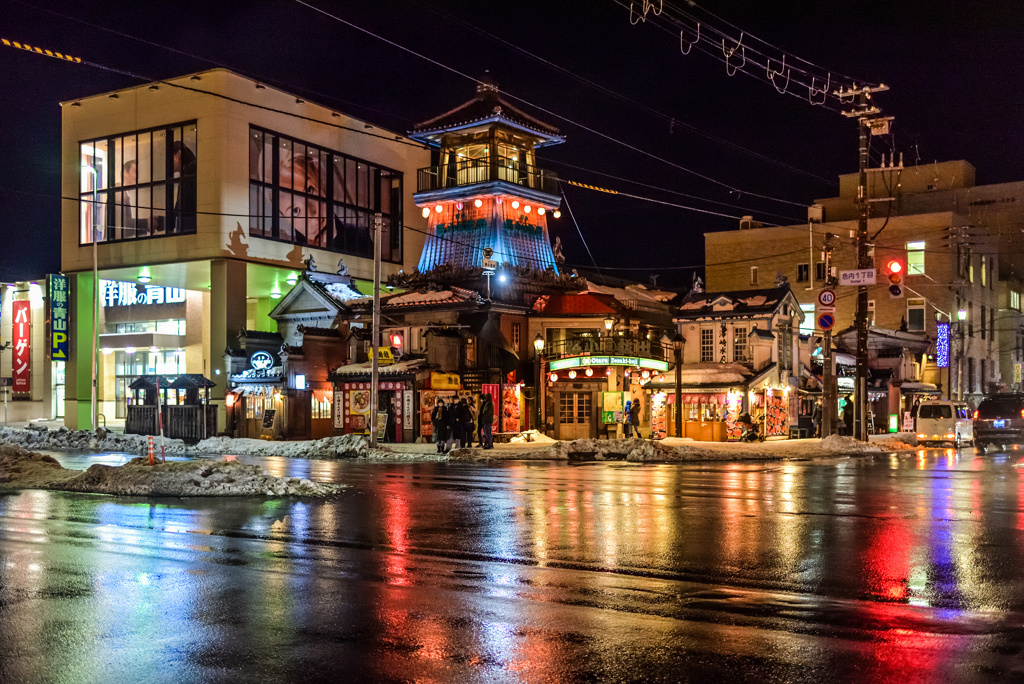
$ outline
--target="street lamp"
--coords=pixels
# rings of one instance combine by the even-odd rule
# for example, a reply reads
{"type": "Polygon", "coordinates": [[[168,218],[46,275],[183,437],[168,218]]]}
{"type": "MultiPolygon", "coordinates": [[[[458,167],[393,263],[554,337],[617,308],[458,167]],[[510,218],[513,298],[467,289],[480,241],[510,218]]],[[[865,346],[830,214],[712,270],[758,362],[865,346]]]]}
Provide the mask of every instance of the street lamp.
{"type": "Polygon", "coordinates": [[[604,319],[605,330],[610,332],[616,320],[610,316],[604,319]]]}
{"type": "Polygon", "coordinates": [[[681,376],[682,354],[684,339],[678,331],[677,331],[672,340],[674,352],[675,370],[675,435],[678,439],[682,437],[681,385],[681,376]]]}
{"type": "Polygon", "coordinates": [[[957,400],[963,400],[963,359],[965,352],[965,346],[964,323],[967,318],[967,311],[961,307],[957,312],[958,327],[957,334],[958,339],[957,360],[957,400]]]}
{"type": "Polygon", "coordinates": [[[538,333],[533,343],[535,351],[535,386],[534,418],[535,428],[540,433],[541,431],[541,413],[542,391],[541,364],[541,357],[545,344],[543,337],[538,333]]]}
{"type": "Polygon", "coordinates": [[[98,317],[99,299],[97,235],[98,231],[97,221],[98,205],[97,197],[99,176],[97,169],[90,165],[83,165],[83,169],[87,169],[92,174],[92,201],[90,217],[91,241],[92,245],[94,294],[92,304],[92,335],[91,374],[92,378],[91,397],[91,425],[93,433],[98,429],[98,356],[97,352],[98,340],[98,317]]]}

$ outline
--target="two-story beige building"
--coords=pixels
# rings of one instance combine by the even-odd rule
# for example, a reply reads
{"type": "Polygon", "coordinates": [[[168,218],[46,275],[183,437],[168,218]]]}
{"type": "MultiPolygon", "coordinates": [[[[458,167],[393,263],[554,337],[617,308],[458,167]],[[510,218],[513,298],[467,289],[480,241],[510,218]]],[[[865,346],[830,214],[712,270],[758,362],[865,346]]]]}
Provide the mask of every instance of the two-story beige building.
{"type": "Polygon", "coordinates": [[[277,330],[268,314],[311,259],[322,272],[348,271],[367,293],[373,276],[373,217],[381,216],[383,277],[414,267],[419,259],[425,222],[412,205],[416,170],[429,164],[431,155],[423,144],[223,69],[217,69],[63,103],[62,160],[62,269],[71,279],[70,357],[66,375],[66,423],[74,428],[91,424],[92,338],[97,335],[99,413],[108,420],[123,416],[131,380],[145,374],[200,373],[217,382],[211,399],[223,400],[225,385],[224,351],[234,343],[240,330],[277,330]],[[93,303],[99,303],[94,328],[93,303]]]}

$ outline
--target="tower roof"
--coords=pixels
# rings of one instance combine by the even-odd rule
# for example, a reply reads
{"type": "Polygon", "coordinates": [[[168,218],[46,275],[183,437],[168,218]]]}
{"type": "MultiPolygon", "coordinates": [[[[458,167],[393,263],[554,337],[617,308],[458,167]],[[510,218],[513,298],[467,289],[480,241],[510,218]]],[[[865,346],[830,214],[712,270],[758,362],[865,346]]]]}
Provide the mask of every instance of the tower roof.
{"type": "Polygon", "coordinates": [[[561,143],[564,139],[557,128],[541,121],[508,102],[501,95],[497,85],[485,78],[478,84],[476,96],[472,99],[443,114],[415,125],[409,135],[413,139],[428,143],[438,144],[442,134],[490,123],[501,123],[511,128],[518,129],[536,138],[535,147],[561,143]]]}

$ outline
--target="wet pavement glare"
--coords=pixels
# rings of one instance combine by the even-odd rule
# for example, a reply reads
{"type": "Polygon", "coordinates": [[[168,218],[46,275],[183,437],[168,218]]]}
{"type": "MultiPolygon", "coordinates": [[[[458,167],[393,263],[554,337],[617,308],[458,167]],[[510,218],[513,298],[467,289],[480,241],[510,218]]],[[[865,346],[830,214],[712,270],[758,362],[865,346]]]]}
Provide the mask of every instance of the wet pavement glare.
{"type": "MultiPolygon", "coordinates": [[[[122,498],[39,491],[0,495],[0,682],[165,682],[360,681],[412,682],[761,681],[956,682],[1024,680],[1024,466],[1024,450],[993,453],[931,449],[909,454],[807,461],[647,465],[620,463],[562,464],[517,461],[498,464],[336,462],[241,457],[276,474],[349,484],[340,495],[324,500],[122,498]]],[[[67,468],[123,461],[122,454],[58,455],[67,468]]]]}

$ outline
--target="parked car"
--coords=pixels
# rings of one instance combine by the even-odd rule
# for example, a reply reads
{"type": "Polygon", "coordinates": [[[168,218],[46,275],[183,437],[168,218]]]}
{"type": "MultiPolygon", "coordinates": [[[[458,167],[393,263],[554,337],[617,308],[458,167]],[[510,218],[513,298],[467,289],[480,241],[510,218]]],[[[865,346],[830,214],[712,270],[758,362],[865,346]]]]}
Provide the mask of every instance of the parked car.
{"type": "Polygon", "coordinates": [[[971,409],[963,402],[936,400],[923,403],[918,407],[916,432],[919,443],[951,443],[957,448],[965,444],[972,443],[974,439],[971,409]]]}
{"type": "Polygon", "coordinates": [[[977,450],[984,452],[989,445],[997,444],[1001,446],[1016,443],[1024,443],[1024,394],[998,394],[984,398],[973,415],[974,442],[977,450]]]}

